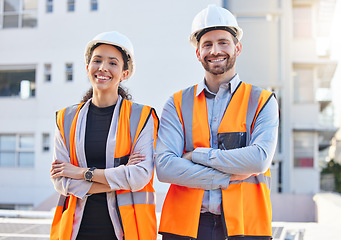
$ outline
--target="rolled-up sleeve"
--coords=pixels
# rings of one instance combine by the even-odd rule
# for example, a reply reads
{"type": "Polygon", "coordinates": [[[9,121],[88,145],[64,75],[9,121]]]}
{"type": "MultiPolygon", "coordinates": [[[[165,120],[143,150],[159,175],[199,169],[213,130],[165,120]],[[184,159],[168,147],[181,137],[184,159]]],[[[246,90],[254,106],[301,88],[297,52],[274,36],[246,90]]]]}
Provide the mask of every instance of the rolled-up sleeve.
{"type": "Polygon", "coordinates": [[[137,139],[133,152],[138,152],[145,156],[145,160],[135,165],[131,165],[127,166],[123,165],[115,168],[109,168],[105,169],[105,176],[112,190],[127,190],[136,191],[141,190],[144,186],[148,184],[151,179],[153,175],[154,169],[154,156],[153,145],[154,141],[153,137],[154,125],[154,119],[150,116],[144,128],[141,132],[137,139]]]}
{"type": "MultiPolygon", "coordinates": [[[[83,199],[86,195],[91,187],[92,183],[81,179],[79,180],[72,179],[67,177],[59,177],[52,179],[52,181],[57,192],[61,194],[66,196],[73,195],[79,198],[83,199]]],[[[70,162],[70,159],[68,151],[65,145],[59,129],[56,126],[54,141],[54,151],[53,160],[57,159],[63,161],[70,162]]]]}
{"type": "Polygon", "coordinates": [[[208,166],[206,166],[181,158],[184,147],[184,138],[183,127],[179,119],[172,96],[165,105],[162,114],[155,153],[155,163],[158,179],[163,182],[194,188],[209,190],[223,188],[227,188],[229,183],[230,175],[208,166]]]}
{"type": "Polygon", "coordinates": [[[279,119],[278,106],[276,99],[272,97],[259,114],[254,125],[253,131],[250,137],[250,145],[246,147],[242,148],[228,150],[224,150],[209,148],[198,148],[193,152],[192,161],[203,165],[211,167],[228,174],[251,174],[264,173],[270,166],[273,156],[274,156],[277,143],[279,119]]]}

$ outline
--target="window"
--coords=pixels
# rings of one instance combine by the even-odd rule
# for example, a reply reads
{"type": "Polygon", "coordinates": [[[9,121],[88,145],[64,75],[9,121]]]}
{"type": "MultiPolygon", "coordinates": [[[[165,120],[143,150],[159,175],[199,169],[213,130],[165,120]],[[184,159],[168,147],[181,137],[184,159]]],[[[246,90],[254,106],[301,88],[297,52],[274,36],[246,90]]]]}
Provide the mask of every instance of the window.
{"type": "Polygon", "coordinates": [[[17,69],[17,67],[9,67],[7,71],[6,69],[2,70],[0,67],[0,97],[12,97],[21,96],[22,98],[35,97],[35,74],[36,70],[31,67],[24,67],[17,69]]]}
{"type": "Polygon", "coordinates": [[[0,3],[4,3],[0,7],[1,28],[32,28],[37,26],[37,5],[38,0],[4,0],[0,2],[0,3]]]}
{"type": "Polygon", "coordinates": [[[313,34],[312,23],[312,7],[308,5],[306,6],[295,6],[293,9],[293,31],[294,38],[312,38],[313,34]]]}
{"type": "Polygon", "coordinates": [[[75,0],[67,0],[67,11],[70,12],[74,12],[75,10],[75,0]]]}
{"type": "Polygon", "coordinates": [[[314,103],[315,101],[314,80],[314,73],[312,68],[295,68],[294,71],[294,79],[293,77],[294,85],[294,102],[297,103],[314,103]]]}
{"type": "Polygon", "coordinates": [[[31,204],[15,204],[9,203],[11,204],[0,203],[0,209],[7,210],[28,210],[32,211],[33,209],[33,205],[31,204]]]}
{"type": "Polygon", "coordinates": [[[314,133],[310,132],[294,132],[294,166],[297,167],[314,167],[314,142],[315,144],[314,138],[314,133]]]}
{"type": "Polygon", "coordinates": [[[27,134],[0,134],[0,167],[34,167],[34,136],[27,134]]]}
{"type": "Polygon", "coordinates": [[[66,66],[66,81],[72,81],[73,79],[73,64],[69,63],[67,63],[66,66]]]}
{"type": "Polygon", "coordinates": [[[52,13],[53,11],[53,0],[46,0],[46,12],[48,13],[52,13]]]}
{"type": "Polygon", "coordinates": [[[46,82],[50,82],[51,80],[51,64],[45,64],[44,69],[44,81],[46,82]]]}
{"type": "Polygon", "coordinates": [[[42,137],[42,148],[44,152],[48,152],[50,149],[50,135],[48,133],[44,133],[42,137]]]}
{"type": "Polygon", "coordinates": [[[90,0],[90,10],[93,11],[97,11],[98,9],[98,1],[96,0],[90,0]]]}

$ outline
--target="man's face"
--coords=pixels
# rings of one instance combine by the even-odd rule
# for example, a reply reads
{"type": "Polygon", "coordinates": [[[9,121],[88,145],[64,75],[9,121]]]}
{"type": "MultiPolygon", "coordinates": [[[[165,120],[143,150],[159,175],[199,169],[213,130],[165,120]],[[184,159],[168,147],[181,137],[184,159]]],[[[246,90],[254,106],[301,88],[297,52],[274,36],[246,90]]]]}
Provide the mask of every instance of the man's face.
{"type": "Polygon", "coordinates": [[[236,45],[233,40],[233,36],[228,32],[224,30],[213,30],[204,34],[200,39],[198,48],[196,52],[198,60],[201,62],[205,70],[210,73],[214,75],[218,75],[226,73],[232,69],[234,71],[235,67],[236,57],[239,56],[241,49],[241,45],[239,41],[236,45]]]}

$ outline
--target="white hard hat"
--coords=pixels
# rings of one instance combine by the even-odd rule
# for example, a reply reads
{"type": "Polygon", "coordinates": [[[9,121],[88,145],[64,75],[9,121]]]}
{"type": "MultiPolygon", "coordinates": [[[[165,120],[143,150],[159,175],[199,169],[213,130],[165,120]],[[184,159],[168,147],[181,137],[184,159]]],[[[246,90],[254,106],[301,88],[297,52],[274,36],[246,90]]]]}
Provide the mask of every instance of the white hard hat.
{"type": "Polygon", "coordinates": [[[126,53],[128,60],[128,69],[129,73],[128,74],[127,79],[131,77],[134,74],[135,70],[135,61],[133,56],[134,52],[133,46],[130,40],[124,35],[116,31],[111,31],[113,32],[104,32],[94,37],[94,39],[89,42],[88,43],[85,50],[85,57],[86,65],[89,61],[91,48],[95,45],[99,43],[107,44],[119,47],[120,48],[126,53]]]}
{"type": "Polygon", "coordinates": [[[192,23],[192,32],[189,39],[191,44],[196,48],[198,41],[203,34],[211,30],[218,29],[223,29],[229,31],[233,35],[240,41],[243,35],[243,30],[239,27],[236,19],[232,13],[226,9],[215,5],[208,5],[208,7],[199,12],[195,17],[192,23]]]}

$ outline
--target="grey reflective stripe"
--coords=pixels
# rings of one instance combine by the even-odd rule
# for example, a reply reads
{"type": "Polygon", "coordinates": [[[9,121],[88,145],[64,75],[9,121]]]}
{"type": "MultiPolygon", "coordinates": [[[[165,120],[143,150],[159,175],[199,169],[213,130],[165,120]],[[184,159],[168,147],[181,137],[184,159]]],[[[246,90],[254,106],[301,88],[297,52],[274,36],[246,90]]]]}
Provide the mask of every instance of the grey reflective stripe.
{"type": "Polygon", "coordinates": [[[145,204],[155,205],[155,193],[153,192],[125,192],[127,193],[117,194],[117,203],[119,207],[124,206],[130,205],[145,204]]]}
{"type": "Polygon", "coordinates": [[[256,113],[259,102],[259,98],[263,89],[260,88],[255,86],[252,86],[249,98],[248,105],[246,120],[246,130],[247,134],[246,139],[246,145],[248,146],[250,142],[251,128],[253,122],[255,118],[256,113]]]}
{"type": "Polygon", "coordinates": [[[61,194],[60,193],[58,202],[57,206],[64,206],[65,201],[67,197],[61,194]]]}
{"type": "Polygon", "coordinates": [[[194,94],[195,86],[193,86],[184,90],[183,90],[182,94],[181,111],[183,119],[185,140],[185,151],[187,152],[192,151],[194,150],[193,141],[193,128],[192,130],[193,124],[193,112],[194,94]]]}
{"type": "Polygon", "coordinates": [[[235,184],[244,182],[245,183],[249,183],[258,184],[262,183],[266,184],[267,187],[270,191],[271,187],[271,177],[266,176],[262,174],[257,175],[259,176],[252,176],[244,180],[240,181],[231,181],[230,184],[235,184]]]}
{"type": "Polygon", "coordinates": [[[133,103],[131,107],[131,113],[129,121],[130,127],[129,125],[130,130],[131,140],[131,145],[133,145],[133,143],[136,133],[140,119],[141,114],[143,107],[143,105],[135,103],[133,103]]]}
{"type": "Polygon", "coordinates": [[[73,105],[66,108],[64,116],[64,123],[63,129],[64,127],[64,133],[66,145],[67,149],[70,155],[70,132],[72,123],[77,111],[78,105],[78,104],[75,105],[73,105]]]}

